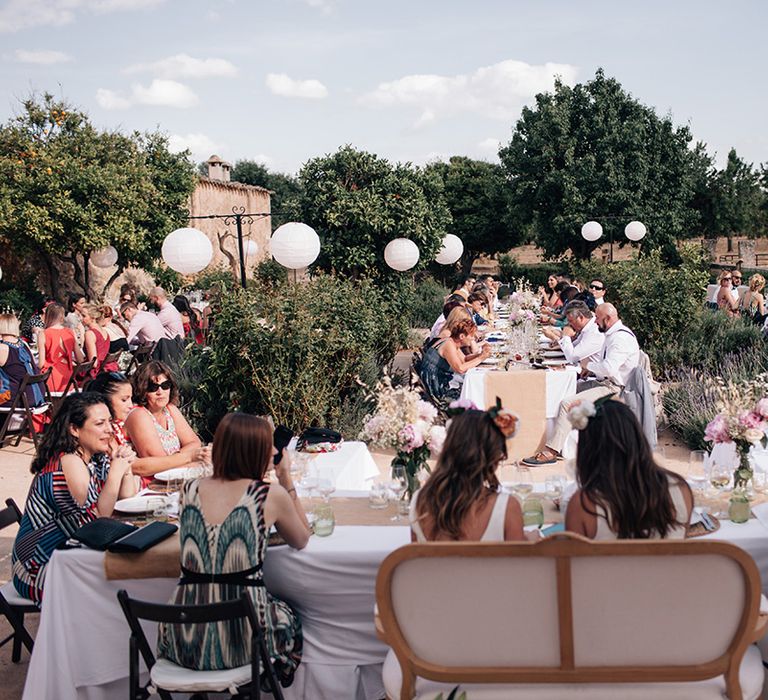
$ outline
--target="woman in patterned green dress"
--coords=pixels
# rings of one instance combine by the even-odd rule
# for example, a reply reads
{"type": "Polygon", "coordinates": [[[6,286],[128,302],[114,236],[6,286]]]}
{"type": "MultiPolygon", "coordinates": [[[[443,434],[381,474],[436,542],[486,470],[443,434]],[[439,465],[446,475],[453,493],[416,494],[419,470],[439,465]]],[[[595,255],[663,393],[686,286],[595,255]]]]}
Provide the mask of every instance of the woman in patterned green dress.
{"type": "MultiPolygon", "coordinates": [[[[290,684],[301,658],[302,640],[300,621],[288,604],[272,597],[263,585],[262,567],[267,545],[267,534],[272,524],[289,545],[298,549],[305,547],[309,538],[309,526],[290,477],[289,458],[286,453],[276,467],[277,483],[268,483],[263,480],[275,453],[270,425],[265,419],[234,412],[223,418],[216,431],[212,450],[213,477],[189,481],[182,490],[180,520],[182,578],[170,601],[174,604],[205,604],[238,598],[246,588],[251,593],[258,613],[267,647],[278,677],[285,688],[290,684]]],[[[243,619],[237,626],[227,623],[179,625],[161,624],[158,631],[158,655],[182,666],[198,670],[221,670],[250,664],[250,634],[243,619]]]]}

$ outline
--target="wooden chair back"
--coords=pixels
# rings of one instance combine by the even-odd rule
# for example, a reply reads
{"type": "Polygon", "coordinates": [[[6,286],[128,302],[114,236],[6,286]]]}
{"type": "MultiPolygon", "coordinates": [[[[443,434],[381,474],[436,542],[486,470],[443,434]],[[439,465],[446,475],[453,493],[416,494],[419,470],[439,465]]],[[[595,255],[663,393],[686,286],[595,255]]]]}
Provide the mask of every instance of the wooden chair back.
{"type": "Polygon", "coordinates": [[[711,541],[635,541],[593,542],[567,532],[539,543],[435,543],[407,545],[390,554],[380,566],[376,589],[379,632],[394,651],[402,670],[401,699],[413,698],[416,676],[447,683],[604,683],[694,681],[725,675],[728,698],[741,698],[738,670],[748,645],[754,640],[760,601],[760,575],[750,555],[731,544],[711,541]]]}
{"type": "Polygon", "coordinates": [[[52,402],[47,383],[53,368],[49,368],[44,372],[33,375],[29,374],[25,375],[11,404],[0,412],[0,448],[8,444],[18,445],[22,437],[28,434],[32,437],[36,451],[39,445],[39,438],[34,429],[34,415],[44,413],[52,408],[52,402]],[[44,400],[40,406],[30,406],[25,389],[35,385],[39,385],[43,394],[44,400]]]}
{"type": "Polygon", "coordinates": [[[153,342],[145,345],[141,345],[132,352],[133,355],[125,373],[127,375],[133,372],[142,364],[150,360],[153,352],[157,344],[153,342]]]}

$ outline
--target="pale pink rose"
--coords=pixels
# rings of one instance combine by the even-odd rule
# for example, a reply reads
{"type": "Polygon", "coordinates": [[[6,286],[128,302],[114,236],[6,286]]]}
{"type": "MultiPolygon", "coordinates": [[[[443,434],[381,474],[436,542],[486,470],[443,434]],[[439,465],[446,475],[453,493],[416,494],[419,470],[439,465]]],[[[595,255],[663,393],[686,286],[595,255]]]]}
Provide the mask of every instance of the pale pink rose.
{"type": "Polygon", "coordinates": [[[477,405],[471,400],[467,398],[459,398],[449,403],[449,409],[453,409],[460,408],[467,410],[478,410],[477,405]]]}
{"type": "Polygon", "coordinates": [[[755,412],[764,418],[768,418],[768,398],[764,398],[759,400],[755,408],[755,412]]]}
{"type": "Polygon", "coordinates": [[[418,418],[430,424],[437,418],[437,410],[431,403],[424,401],[419,401],[417,405],[418,407],[418,418]]]}
{"type": "Polygon", "coordinates": [[[410,452],[420,447],[424,444],[424,438],[422,433],[412,424],[407,424],[399,431],[398,435],[400,447],[403,451],[410,452]]]}
{"type": "Polygon", "coordinates": [[[748,429],[758,429],[762,424],[762,417],[758,413],[752,412],[744,412],[739,415],[739,421],[740,425],[748,429]]]}
{"type": "Polygon", "coordinates": [[[433,457],[436,457],[442,450],[446,435],[446,427],[437,425],[432,427],[429,432],[428,445],[431,453],[433,457]]]}
{"type": "Polygon", "coordinates": [[[748,428],[745,433],[745,437],[747,441],[753,444],[757,444],[763,439],[765,435],[764,431],[758,428],[748,428]]]}
{"type": "Polygon", "coordinates": [[[715,417],[706,427],[704,439],[716,443],[732,442],[728,429],[728,423],[725,417],[720,414],[715,417]]]}

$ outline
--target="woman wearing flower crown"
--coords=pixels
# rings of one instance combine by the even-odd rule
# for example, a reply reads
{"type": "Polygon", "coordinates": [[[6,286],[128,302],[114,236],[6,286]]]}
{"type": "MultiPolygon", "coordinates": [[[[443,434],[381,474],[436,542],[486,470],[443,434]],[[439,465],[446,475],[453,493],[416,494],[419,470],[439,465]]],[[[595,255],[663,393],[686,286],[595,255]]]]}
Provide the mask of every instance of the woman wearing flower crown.
{"type": "Polygon", "coordinates": [[[566,529],[596,540],[629,539],[680,539],[685,538],[693,507],[693,497],[687,482],[680,476],[658,466],[654,461],[650,447],[635,416],[625,404],[611,400],[610,396],[595,403],[587,401],[579,402],[569,410],[569,419],[579,433],[576,467],[578,489],[570,500],[566,515],[566,529]]]}
{"type": "Polygon", "coordinates": [[[452,419],[436,467],[423,487],[413,495],[409,515],[413,541],[489,541],[524,540],[521,506],[516,499],[498,491],[499,485],[496,470],[507,455],[506,440],[514,435],[517,419],[513,414],[498,406],[490,411],[466,410],[452,419]]]}

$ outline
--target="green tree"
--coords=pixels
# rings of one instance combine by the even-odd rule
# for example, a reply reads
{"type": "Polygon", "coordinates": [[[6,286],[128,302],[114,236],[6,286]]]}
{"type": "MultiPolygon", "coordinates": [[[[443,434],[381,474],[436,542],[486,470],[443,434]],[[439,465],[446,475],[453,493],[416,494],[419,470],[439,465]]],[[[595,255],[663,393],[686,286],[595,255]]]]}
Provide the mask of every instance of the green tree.
{"type": "Polygon", "coordinates": [[[711,179],[711,186],[713,202],[712,223],[713,230],[718,234],[727,236],[729,239],[735,235],[746,235],[752,237],[766,233],[765,211],[764,207],[766,196],[760,185],[760,173],[751,165],[738,156],[735,149],[731,149],[728,155],[726,167],[713,173],[711,179]]]}
{"type": "Polygon", "coordinates": [[[384,259],[384,249],[388,242],[399,237],[409,238],[418,245],[420,253],[418,269],[429,263],[438,251],[452,217],[443,198],[443,183],[436,174],[404,164],[393,165],[376,155],[345,146],[333,154],[307,161],[298,176],[302,187],[300,220],[314,228],[321,238],[322,248],[316,267],[351,276],[392,277],[384,259]]]}
{"type": "Polygon", "coordinates": [[[623,226],[634,218],[648,225],[648,234],[643,243],[643,249],[661,249],[667,258],[677,258],[674,240],[694,235],[699,214],[689,206],[693,194],[692,151],[687,147],[692,138],[687,127],[675,127],[669,117],[659,118],[652,108],[643,105],[626,92],[617,80],[606,77],[600,69],[593,80],[570,88],[557,80],[554,92],[536,95],[536,108],[525,108],[515,128],[511,142],[500,151],[500,158],[510,180],[510,203],[516,218],[533,227],[536,242],[549,257],[557,257],[570,250],[577,258],[586,259],[603,241],[587,242],[580,235],[581,226],[590,219],[600,220],[607,234],[609,226],[613,228],[614,239],[620,244],[626,243],[623,226]]]}
{"type": "Polygon", "coordinates": [[[264,187],[272,192],[271,199],[271,208],[272,214],[271,221],[273,230],[284,223],[297,220],[301,187],[297,179],[287,174],[269,171],[267,167],[257,162],[250,160],[238,160],[232,170],[231,179],[237,182],[264,187]]]}
{"type": "Polygon", "coordinates": [[[166,137],[159,133],[125,135],[118,132],[99,131],[90,123],[86,114],[46,94],[25,100],[20,114],[0,127],[0,238],[14,249],[40,259],[47,272],[51,295],[62,298],[60,272],[65,262],[73,267],[75,282],[85,294],[104,291],[90,289],[89,258],[92,251],[112,244],[118,250],[118,274],[128,265],[149,266],[158,258],[163,238],[172,230],[186,221],[189,196],[194,186],[194,169],[184,154],[170,154],[166,137]]]}
{"type": "Polygon", "coordinates": [[[443,183],[445,199],[453,219],[446,232],[456,234],[465,245],[461,263],[464,271],[469,271],[477,258],[482,254],[492,255],[508,250],[520,242],[520,237],[510,226],[507,214],[506,181],[501,165],[454,155],[448,163],[440,162],[427,166],[427,171],[439,175],[443,183]]]}

